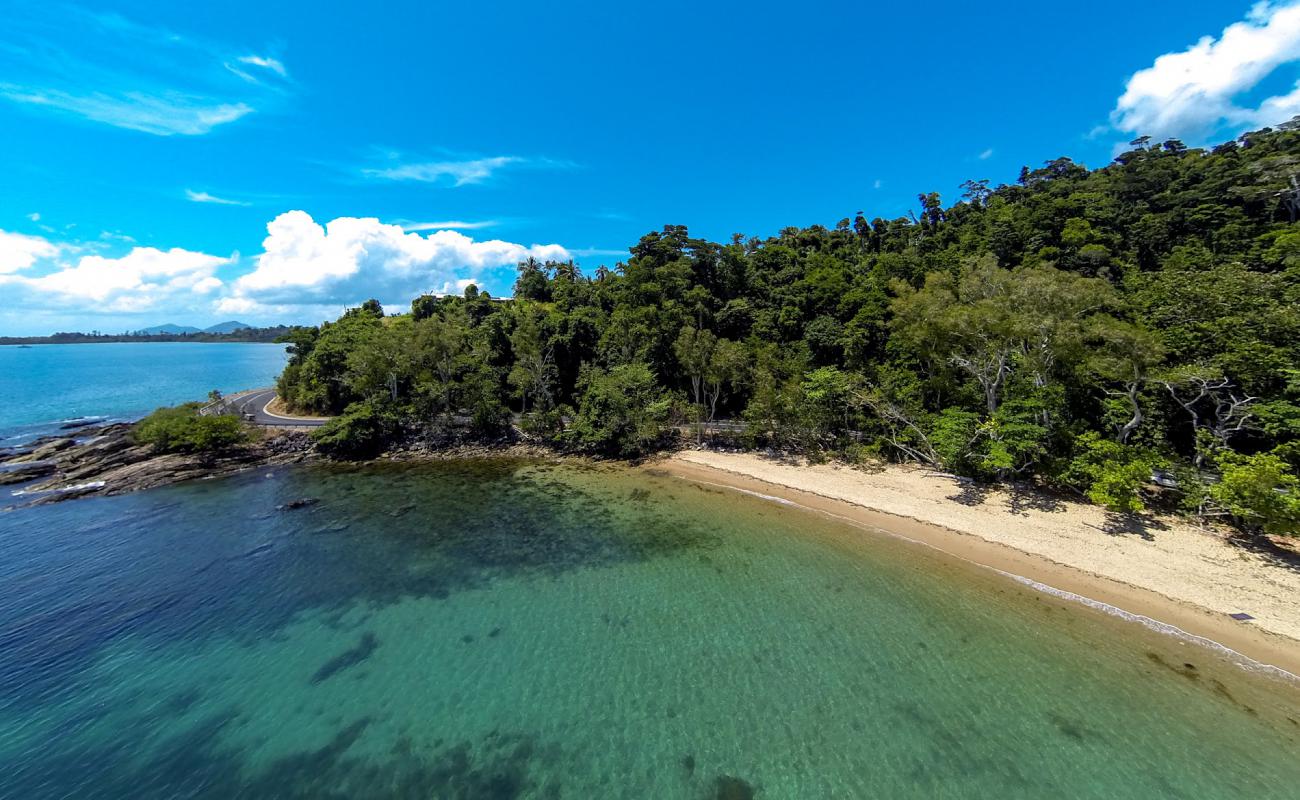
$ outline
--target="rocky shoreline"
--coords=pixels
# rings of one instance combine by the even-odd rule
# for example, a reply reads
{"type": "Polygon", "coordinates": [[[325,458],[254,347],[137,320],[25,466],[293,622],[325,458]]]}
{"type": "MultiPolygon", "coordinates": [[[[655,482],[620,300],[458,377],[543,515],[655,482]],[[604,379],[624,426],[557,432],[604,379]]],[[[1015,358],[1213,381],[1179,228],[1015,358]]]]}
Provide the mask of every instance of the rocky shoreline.
{"type": "Polygon", "coordinates": [[[198,478],[220,477],[255,467],[299,462],[314,457],[310,439],[305,433],[296,431],[276,431],[247,443],[212,453],[157,453],[152,446],[136,443],[132,437],[133,423],[120,423],[99,427],[83,427],[67,435],[43,437],[23,448],[0,452],[0,486],[17,486],[19,492],[10,498],[15,506],[34,505],[93,495],[117,495],[198,478]]]}
{"type": "MultiPolygon", "coordinates": [[[[63,435],[46,436],[20,448],[0,449],[0,487],[13,486],[17,491],[3,505],[11,508],[51,503],[79,497],[118,495],[195,479],[221,477],[250,469],[326,459],[315,448],[308,433],[298,430],[260,428],[254,441],[210,453],[157,453],[152,446],[135,443],[132,434],[134,423],[118,423],[98,427],[84,426],[63,435]]],[[[457,440],[413,440],[394,447],[373,460],[402,461],[503,456],[526,458],[556,457],[558,453],[550,448],[509,437],[493,442],[457,440]]]]}

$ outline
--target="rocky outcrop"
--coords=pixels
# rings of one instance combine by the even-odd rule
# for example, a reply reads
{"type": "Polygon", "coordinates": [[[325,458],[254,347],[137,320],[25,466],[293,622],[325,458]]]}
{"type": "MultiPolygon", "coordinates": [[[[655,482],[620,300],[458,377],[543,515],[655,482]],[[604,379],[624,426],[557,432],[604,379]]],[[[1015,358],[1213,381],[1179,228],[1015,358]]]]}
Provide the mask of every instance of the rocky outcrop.
{"type": "Polygon", "coordinates": [[[116,424],[99,428],[79,430],[77,437],[52,437],[35,442],[27,451],[0,463],[0,485],[26,484],[11,500],[19,504],[36,504],[95,494],[110,495],[121,494],[197,478],[207,478],[230,474],[254,467],[302,461],[312,455],[310,440],[306,433],[289,431],[276,433],[249,443],[210,453],[189,454],[157,453],[151,446],[138,444],[132,439],[132,424],[116,424]]]}

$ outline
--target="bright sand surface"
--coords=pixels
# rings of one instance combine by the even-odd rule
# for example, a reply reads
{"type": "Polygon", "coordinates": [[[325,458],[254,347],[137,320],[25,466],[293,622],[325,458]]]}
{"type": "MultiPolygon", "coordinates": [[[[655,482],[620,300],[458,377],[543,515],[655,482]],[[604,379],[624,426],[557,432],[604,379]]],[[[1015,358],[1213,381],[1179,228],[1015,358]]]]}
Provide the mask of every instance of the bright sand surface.
{"type": "Polygon", "coordinates": [[[654,465],[682,477],[767,495],[928,545],[960,558],[1117,608],[1214,642],[1255,660],[1300,675],[1300,569],[1228,542],[1222,534],[1169,518],[1124,520],[1099,507],[1037,494],[981,487],[926,469],[896,466],[873,472],[841,465],[796,463],[749,453],[684,451],[654,465]],[[1241,623],[1227,616],[1240,611],[1255,618],[1241,623]]]}

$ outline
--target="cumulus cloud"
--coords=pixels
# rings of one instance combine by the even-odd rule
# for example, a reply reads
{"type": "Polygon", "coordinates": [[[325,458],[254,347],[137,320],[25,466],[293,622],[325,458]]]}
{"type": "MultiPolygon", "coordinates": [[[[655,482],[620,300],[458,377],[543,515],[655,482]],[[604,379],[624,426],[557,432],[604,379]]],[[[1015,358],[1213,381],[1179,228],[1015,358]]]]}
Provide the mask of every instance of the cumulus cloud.
{"type": "Polygon", "coordinates": [[[424,292],[440,291],[493,269],[509,268],[530,256],[541,260],[570,258],[569,251],[557,244],[527,246],[498,240],[479,241],[453,230],[440,230],[424,236],[372,218],[339,217],[322,226],[303,210],[284,212],[268,224],[268,233],[253,271],[235,281],[231,294],[218,306],[222,311],[253,311],[257,306],[290,305],[333,305],[356,304],[371,296],[404,303],[424,292]]]}
{"type": "MultiPolygon", "coordinates": [[[[47,264],[43,274],[31,276],[14,274],[0,275],[0,285],[6,286],[6,293],[18,293],[21,305],[32,307],[113,313],[192,308],[198,301],[207,301],[224,286],[215,275],[217,268],[229,263],[231,259],[175,248],[165,251],[150,247],[135,247],[122,257],[112,258],[95,254],[83,255],[73,261],[47,264]]],[[[46,247],[32,260],[56,257],[61,248],[45,241],[46,247]]]]}
{"type": "Polygon", "coordinates": [[[1281,66],[1300,59],[1300,1],[1286,3],[1258,2],[1243,20],[1226,27],[1217,39],[1207,35],[1184,51],[1158,56],[1153,65],[1132,75],[1110,118],[1117,130],[1156,137],[1202,138],[1227,128],[1259,127],[1284,121],[1300,112],[1300,83],[1290,92],[1247,104],[1240,99],[1281,66]]]}
{"type": "Polygon", "coordinates": [[[304,211],[288,211],[268,223],[262,252],[252,260],[252,270],[234,279],[241,264],[238,256],[223,257],[176,247],[169,249],[141,246],[120,235],[66,243],[0,229],[0,292],[6,308],[30,311],[33,319],[58,317],[60,325],[105,327],[135,316],[131,324],[153,324],[160,318],[196,322],[217,315],[247,315],[268,321],[315,321],[336,316],[342,306],[355,305],[371,297],[400,307],[422,293],[459,293],[470,282],[497,287],[510,285],[516,263],[531,256],[540,260],[567,260],[573,253],[557,244],[525,245],[498,240],[478,240],[449,228],[422,235],[372,218],[341,217],[321,225],[304,211]]]}
{"type": "Polygon", "coordinates": [[[40,259],[52,258],[60,251],[58,246],[41,237],[8,232],[0,230],[0,276],[29,268],[40,259]]]}

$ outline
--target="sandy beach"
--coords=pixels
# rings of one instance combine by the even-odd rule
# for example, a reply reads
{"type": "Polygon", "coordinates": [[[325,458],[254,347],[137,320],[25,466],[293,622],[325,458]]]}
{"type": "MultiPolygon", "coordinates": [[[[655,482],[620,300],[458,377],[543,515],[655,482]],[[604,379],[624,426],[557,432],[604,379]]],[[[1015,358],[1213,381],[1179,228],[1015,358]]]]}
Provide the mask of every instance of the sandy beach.
{"type": "Polygon", "coordinates": [[[654,465],[683,478],[768,495],[872,529],[908,538],[948,554],[1139,615],[1220,644],[1254,660],[1300,675],[1300,570],[1260,553],[1229,543],[1221,533],[1171,518],[1124,519],[1095,506],[1034,493],[984,487],[923,469],[896,465],[872,472],[841,465],[793,463],[750,453],[683,451],[654,465]],[[1229,617],[1235,613],[1248,613],[1254,619],[1243,623],[1229,617]]]}

